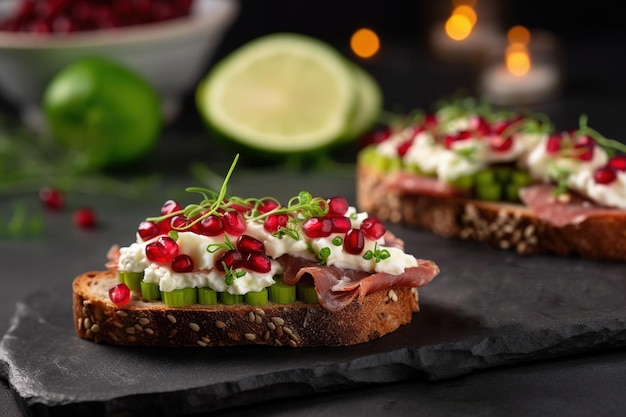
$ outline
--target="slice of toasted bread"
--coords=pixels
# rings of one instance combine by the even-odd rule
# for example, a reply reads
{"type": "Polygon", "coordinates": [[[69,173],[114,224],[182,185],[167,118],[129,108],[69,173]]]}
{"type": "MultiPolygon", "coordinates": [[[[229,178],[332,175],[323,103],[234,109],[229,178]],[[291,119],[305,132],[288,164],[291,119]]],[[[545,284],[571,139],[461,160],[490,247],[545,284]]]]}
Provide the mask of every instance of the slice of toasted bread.
{"type": "Polygon", "coordinates": [[[390,187],[385,179],[385,174],[360,162],[357,168],[357,204],[360,209],[385,220],[431,231],[444,237],[466,239],[483,242],[504,249],[511,249],[523,254],[536,254],[543,253],[564,256],[577,256],[588,259],[626,261],[626,215],[606,215],[590,217],[581,222],[559,226],[541,219],[530,209],[520,204],[513,204],[483,201],[464,197],[438,197],[401,191],[390,187]]]}
{"type": "Polygon", "coordinates": [[[359,302],[358,298],[342,310],[335,313],[325,310],[321,305],[298,302],[291,304],[269,303],[263,306],[239,305],[213,305],[209,306],[196,304],[183,307],[168,307],[160,301],[144,301],[138,294],[134,294],[130,303],[120,307],[109,300],[108,290],[119,283],[116,273],[111,271],[94,271],[77,276],[73,283],[73,310],[76,333],[79,337],[99,343],[124,346],[221,346],[244,345],[305,346],[334,346],[351,345],[369,341],[380,337],[411,321],[413,313],[418,311],[417,288],[393,287],[367,295],[359,302]]]}

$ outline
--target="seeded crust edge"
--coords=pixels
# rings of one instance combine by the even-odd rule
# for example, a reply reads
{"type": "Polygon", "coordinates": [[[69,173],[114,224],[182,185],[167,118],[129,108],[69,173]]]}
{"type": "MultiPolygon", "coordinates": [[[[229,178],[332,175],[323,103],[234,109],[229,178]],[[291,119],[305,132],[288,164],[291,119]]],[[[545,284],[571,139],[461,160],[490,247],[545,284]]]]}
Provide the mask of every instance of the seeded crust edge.
{"type": "Polygon", "coordinates": [[[232,306],[212,306],[194,305],[182,307],[168,307],[161,302],[144,301],[135,293],[128,305],[117,307],[108,298],[108,289],[118,283],[116,273],[111,271],[92,271],[80,275],[73,280],[73,311],[75,330],[78,337],[98,343],[120,346],[148,346],[195,347],[249,345],[265,345],[298,347],[311,346],[339,346],[359,344],[381,337],[410,322],[413,314],[419,311],[417,288],[395,287],[366,295],[361,302],[355,300],[341,311],[334,313],[326,310],[318,304],[307,304],[300,302],[289,304],[269,304],[257,307],[243,304],[232,306]]]}
{"type": "Polygon", "coordinates": [[[552,254],[562,256],[574,256],[592,260],[626,261],[626,216],[602,216],[590,217],[580,223],[559,227],[540,219],[528,208],[520,204],[495,203],[466,198],[443,198],[404,192],[391,187],[386,183],[384,174],[362,163],[357,163],[356,196],[358,208],[384,220],[426,230],[447,238],[456,238],[481,242],[503,249],[513,250],[521,254],[552,254]]]}

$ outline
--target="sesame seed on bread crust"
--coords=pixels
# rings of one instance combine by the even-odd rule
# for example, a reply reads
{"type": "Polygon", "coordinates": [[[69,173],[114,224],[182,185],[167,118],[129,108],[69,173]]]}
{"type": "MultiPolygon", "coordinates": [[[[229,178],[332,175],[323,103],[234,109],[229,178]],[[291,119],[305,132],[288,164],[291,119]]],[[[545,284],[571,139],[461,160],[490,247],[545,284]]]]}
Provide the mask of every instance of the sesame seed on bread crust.
{"type": "Polygon", "coordinates": [[[240,304],[232,306],[222,305],[209,306],[196,304],[183,307],[169,307],[159,301],[145,301],[136,293],[127,305],[117,306],[109,300],[108,291],[119,282],[114,271],[93,271],[77,276],[73,283],[73,310],[76,333],[78,337],[98,343],[122,346],[201,346],[266,345],[299,347],[304,346],[338,346],[362,343],[378,338],[395,330],[411,321],[413,314],[418,311],[417,288],[397,287],[381,290],[366,296],[360,301],[356,300],[340,311],[335,313],[325,310],[321,305],[298,302],[291,304],[281,304],[269,303],[263,306],[240,304]]]}
{"type": "Polygon", "coordinates": [[[490,202],[461,197],[437,197],[407,192],[389,188],[385,180],[385,174],[360,162],[357,166],[357,206],[361,209],[377,216],[381,219],[429,231],[447,238],[457,238],[483,242],[499,248],[514,250],[521,254],[553,254],[561,256],[577,256],[588,259],[599,260],[622,261],[626,260],[626,216],[615,216],[607,215],[590,217],[580,223],[557,226],[540,219],[531,209],[519,204],[490,202]]]}

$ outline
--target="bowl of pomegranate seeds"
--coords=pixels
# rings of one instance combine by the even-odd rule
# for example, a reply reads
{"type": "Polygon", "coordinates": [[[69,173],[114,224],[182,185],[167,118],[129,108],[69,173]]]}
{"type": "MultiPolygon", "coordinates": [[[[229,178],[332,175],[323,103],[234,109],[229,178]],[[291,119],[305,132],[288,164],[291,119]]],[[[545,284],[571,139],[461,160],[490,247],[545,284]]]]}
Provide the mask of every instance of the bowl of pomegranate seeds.
{"type": "Polygon", "coordinates": [[[48,83],[57,72],[74,61],[89,56],[100,56],[114,60],[135,70],[152,83],[161,96],[165,120],[172,121],[178,114],[182,96],[195,87],[225,33],[237,16],[239,9],[238,0],[9,0],[0,2],[0,94],[17,106],[25,123],[29,126],[38,129],[44,127],[41,105],[42,96],[48,83]]]}

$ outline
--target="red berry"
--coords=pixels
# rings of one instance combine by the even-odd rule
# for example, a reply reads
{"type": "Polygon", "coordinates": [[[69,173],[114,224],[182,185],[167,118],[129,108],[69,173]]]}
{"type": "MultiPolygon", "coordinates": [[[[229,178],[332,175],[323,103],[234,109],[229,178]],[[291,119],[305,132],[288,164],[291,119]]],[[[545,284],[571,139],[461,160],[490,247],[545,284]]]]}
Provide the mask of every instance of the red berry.
{"type": "Polygon", "coordinates": [[[385,227],[377,217],[369,217],[362,221],[360,228],[363,233],[368,239],[373,240],[377,240],[383,236],[386,232],[385,227]]]}
{"type": "Polygon", "coordinates": [[[263,242],[249,235],[240,235],[236,245],[237,249],[244,253],[255,252],[264,252],[265,248],[263,242]]]}
{"type": "Polygon", "coordinates": [[[219,271],[224,272],[225,269],[224,266],[231,269],[236,269],[242,266],[243,262],[243,256],[241,252],[237,250],[227,250],[220,256],[216,259],[215,264],[215,268],[219,271]]]}
{"type": "Polygon", "coordinates": [[[137,231],[142,240],[145,241],[152,239],[160,234],[160,230],[157,224],[151,221],[142,221],[139,225],[137,231]]]}
{"type": "Polygon", "coordinates": [[[64,203],[63,198],[63,194],[59,190],[49,187],[43,187],[39,192],[39,196],[40,200],[45,207],[54,210],[58,210],[62,208],[64,203]]]}
{"type": "Polygon", "coordinates": [[[597,169],[594,173],[594,179],[596,183],[605,185],[609,184],[613,182],[617,179],[617,175],[614,169],[607,166],[597,169]]]}
{"type": "Polygon", "coordinates": [[[270,272],[271,268],[271,262],[269,257],[265,254],[261,252],[252,252],[247,254],[243,264],[244,267],[253,271],[261,273],[266,273],[270,272]]]}
{"type": "Polygon", "coordinates": [[[77,227],[86,229],[95,227],[97,223],[96,216],[95,212],[90,208],[86,207],[78,210],[74,213],[74,222],[77,227]]]}
{"type": "Polygon", "coordinates": [[[246,229],[246,222],[245,218],[242,213],[238,211],[232,210],[224,213],[222,220],[224,231],[228,234],[237,236],[243,234],[246,229]]]}
{"type": "Polygon", "coordinates": [[[333,226],[330,218],[320,217],[311,217],[304,222],[302,226],[304,232],[308,237],[313,238],[320,238],[329,236],[332,232],[333,226]]]}
{"type": "Polygon", "coordinates": [[[160,236],[157,240],[146,245],[145,250],[147,259],[153,262],[165,263],[170,262],[178,255],[179,246],[173,239],[168,236],[160,236]]]}
{"type": "Polygon", "coordinates": [[[126,304],[130,301],[131,296],[131,292],[127,285],[123,283],[120,283],[109,290],[109,297],[112,302],[118,306],[122,306],[126,304]]]}
{"type": "Polygon", "coordinates": [[[192,272],[194,268],[194,263],[190,256],[185,254],[180,254],[175,257],[172,261],[171,265],[173,271],[181,273],[192,272]]]}
{"type": "Polygon", "coordinates": [[[609,159],[607,165],[612,168],[618,171],[626,171],[626,154],[622,154],[618,155],[615,155],[609,159]]]}
{"type": "Polygon", "coordinates": [[[160,211],[162,215],[166,215],[180,210],[183,208],[176,201],[172,200],[167,200],[162,206],[160,211]]]}
{"type": "Polygon", "coordinates": [[[343,243],[343,247],[346,252],[354,255],[358,255],[363,251],[365,242],[363,232],[359,229],[350,229],[346,234],[343,243]]]}
{"type": "Polygon", "coordinates": [[[562,136],[559,134],[551,134],[548,139],[546,143],[546,149],[547,153],[552,154],[553,154],[560,151],[561,147],[561,142],[562,136]]]}
{"type": "Polygon", "coordinates": [[[210,215],[200,220],[194,227],[194,230],[199,234],[207,236],[216,236],[222,234],[224,231],[224,229],[222,221],[221,216],[214,215],[210,215]]]}
{"type": "Polygon", "coordinates": [[[268,216],[265,220],[263,225],[265,230],[269,233],[274,233],[278,231],[281,227],[285,227],[289,220],[289,216],[284,213],[276,214],[268,216]]]}
{"type": "Polygon", "coordinates": [[[351,229],[352,226],[351,221],[348,217],[342,216],[335,216],[330,218],[332,225],[332,233],[344,233],[351,229]]]}
{"type": "Polygon", "coordinates": [[[328,212],[328,216],[343,216],[347,212],[349,208],[349,204],[346,198],[342,196],[337,196],[327,199],[328,207],[329,208],[328,212]]]}

